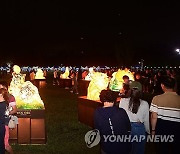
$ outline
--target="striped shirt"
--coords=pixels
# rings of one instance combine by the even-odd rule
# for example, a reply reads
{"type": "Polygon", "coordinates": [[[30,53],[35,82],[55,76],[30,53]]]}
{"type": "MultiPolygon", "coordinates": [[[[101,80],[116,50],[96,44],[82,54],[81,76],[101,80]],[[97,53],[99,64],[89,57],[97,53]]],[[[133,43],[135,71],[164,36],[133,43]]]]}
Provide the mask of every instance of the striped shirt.
{"type": "Polygon", "coordinates": [[[150,109],[151,112],[156,112],[158,116],[158,118],[159,118],[163,120],[173,121],[176,122],[180,122],[180,96],[175,92],[165,92],[164,94],[160,95],[154,97],[151,104],[150,109]]]}

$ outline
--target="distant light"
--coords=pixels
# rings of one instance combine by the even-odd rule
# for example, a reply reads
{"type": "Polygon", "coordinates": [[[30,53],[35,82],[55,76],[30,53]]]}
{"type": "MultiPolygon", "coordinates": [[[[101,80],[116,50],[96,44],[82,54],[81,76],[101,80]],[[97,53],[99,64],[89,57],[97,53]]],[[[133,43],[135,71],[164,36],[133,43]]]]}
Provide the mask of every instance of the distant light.
{"type": "Polygon", "coordinates": [[[176,53],[177,51],[179,54],[180,50],[180,49],[176,49],[176,53]]]}
{"type": "Polygon", "coordinates": [[[176,49],[175,51],[179,54],[180,54],[180,49],[176,49]]]}

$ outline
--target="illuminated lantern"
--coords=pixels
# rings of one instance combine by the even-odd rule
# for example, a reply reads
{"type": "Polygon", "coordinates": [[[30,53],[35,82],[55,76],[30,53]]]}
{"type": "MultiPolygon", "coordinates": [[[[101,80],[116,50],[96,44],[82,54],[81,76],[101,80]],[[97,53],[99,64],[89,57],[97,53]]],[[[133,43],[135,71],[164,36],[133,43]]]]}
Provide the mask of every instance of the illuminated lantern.
{"type": "Polygon", "coordinates": [[[89,85],[88,90],[87,99],[94,100],[99,100],[100,98],[99,99],[100,92],[108,87],[109,80],[107,75],[103,73],[98,72],[94,72],[93,77],[92,75],[92,79],[89,85]]]}
{"type": "Polygon", "coordinates": [[[14,65],[13,68],[14,73],[19,74],[21,72],[21,68],[17,65],[14,65]]]}
{"type": "Polygon", "coordinates": [[[41,69],[37,69],[36,76],[35,74],[35,79],[45,79],[43,71],[41,69]]]}
{"type": "Polygon", "coordinates": [[[65,79],[69,79],[69,68],[67,67],[66,66],[65,73],[61,74],[60,78],[65,79]]]}
{"type": "Polygon", "coordinates": [[[26,74],[25,76],[25,74],[21,74],[20,72],[21,70],[19,66],[15,65],[13,67],[13,71],[12,75],[13,77],[11,83],[10,82],[9,92],[15,96],[17,96],[19,93],[20,89],[22,85],[23,83],[24,85],[25,79],[26,74]]]}
{"type": "Polygon", "coordinates": [[[122,89],[124,81],[123,80],[123,76],[125,76],[125,75],[129,77],[129,81],[130,80],[134,81],[134,77],[133,73],[128,70],[129,69],[121,70],[119,69],[118,71],[113,73],[112,76],[113,76],[110,82],[109,88],[113,91],[120,91],[120,89],[122,89]]]}
{"type": "Polygon", "coordinates": [[[94,73],[93,67],[90,67],[89,69],[89,73],[88,74],[85,78],[85,80],[91,81],[92,77],[93,77],[94,73]]]}
{"type": "Polygon", "coordinates": [[[26,81],[25,83],[25,75],[20,73],[21,70],[19,66],[15,65],[15,67],[13,67],[14,73],[13,71],[13,76],[12,80],[10,84],[9,93],[13,95],[14,96],[16,100],[16,104],[18,109],[44,109],[44,105],[43,102],[40,97],[37,87],[33,85],[30,81],[26,81]]]}

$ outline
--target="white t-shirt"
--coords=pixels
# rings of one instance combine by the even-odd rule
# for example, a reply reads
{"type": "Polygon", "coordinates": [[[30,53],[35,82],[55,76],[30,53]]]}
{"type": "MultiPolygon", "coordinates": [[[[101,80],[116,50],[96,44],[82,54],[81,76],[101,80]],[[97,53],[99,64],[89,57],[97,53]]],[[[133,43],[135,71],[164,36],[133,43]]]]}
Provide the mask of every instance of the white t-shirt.
{"type": "Polygon", "coordinates": [[[141,102],[137,113],[136,114],[131,112],[129,109],[129,104],[130,98],[121,98],[120,102],[119,107],[124,109],[127,113],[129,117],[131,123],[132,122],[139,122],[144,123],[145,127],[147,133],[150,133],[149,122],[149,105],[146,101],[142,100],[139,101],[141,102]]]}

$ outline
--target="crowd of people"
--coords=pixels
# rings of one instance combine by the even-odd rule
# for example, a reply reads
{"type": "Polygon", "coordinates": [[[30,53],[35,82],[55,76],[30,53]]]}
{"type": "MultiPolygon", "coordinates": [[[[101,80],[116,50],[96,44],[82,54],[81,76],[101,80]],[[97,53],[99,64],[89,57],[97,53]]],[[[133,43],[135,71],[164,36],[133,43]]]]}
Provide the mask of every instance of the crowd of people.
{"type": "Polygon", "coordinates": [[[96,109],[94,117],[95,124],[95,128],[99,130],[101,137],[101,154],[145,154],[145,147],[147,140],[147,135],[154,136],[152,137],[158,136],[162,138],[169,136],[171,136],[173,140],[164,141],[166,140],[152,141],[150,142],[156,142],[156,150],[157,154],[179,154],[180,150],[178,146],[180,142],[180,102],[180,97],[175,90],[177,90],[176,81],[174,76],[167,75],[162,77],[159,83],[163,93],[159,95],[154,96],[150,104],[146,101],[142,99],[142,93],[147,92],[146,89],[145,84],[142,86],[137,79],[135,82],[130,82],[128,77],[126,76],[123,77],[124,81],[124,86],[125,90],[122,90],[121,99],[117,108],[116,104],[117,96],[113,91],[107,90],[103,90],[100,95],[100,101],[105,105],[101,108],[96,109]],[[117,142],[117,140],[107,140],[108,136],[115,138],[119,135],[129,135],[134,139],[133,137],[138,137],[134,140],[117,142]],[[142,140],[142,136],[144,137],[142,140]]]}
{"type": "MultiPolygon", "coordinates": [[[[175,89],[179,95],[180,93],[180,87],[179,89],[180,81],[180,69],[145,69],[142,71],[138,69],[130,69],[130,70],[134,75],[134,77],[135,81],[140,82],[142,86],[142,92],[145,93],[150,93],[154,95],[162,94],[163,92],[161,87],[161,83],[163,76],[168,76],[174,79],[176,80],[175,89]]],[[[74,69],[70,70],[70,75],[68,76],[74,80],[76,80],[72,77],[76,77],[76,79],[77,81],[83,79],[88,75],[89,71],[86,69],[87,70],[79,69],[74,69]]],[[[53,84],[55,85],[59,85],[59,82],[60,76],[63,72],[56,69],[55,69],[53,73],[53,84]]],[[[111,69],[99,69],[98,71],[102,72],[107,74],[109,78],[112,78],[112,74],[117,71],[118,71],[118,68],[113,68],[111,69]]]]}
{"type": "MultiPolygon", "coordinates": [[[[135,80],[141,83],[143,87],[143,92],[146,92],[154,94],[159,94],[163,93],[163,92],[160,85],[162,78],[162,76],[166,75],[171,77],[175,79],[177,82],[176,87],[178,94],[180,94],[179,90],[180,88],[177,88],[178,84],[180,81],[180,68],[177,67],[173,68],[147,68],[147,67],[142,70],[139,68],[135,68],[131,67],[129,70],[134,74],[135,80]]],[[[52,76],[53,78],[53,85],[59,85],[59,81],[61,74],[63,74],[65,70],[65,66],[61,67],[57,67],[59,68],[52,67],[52,68],[49,67],[45,68],[47,67],[42,68],[45,77],[52,76]]],[[[72,79],[75,72],[75,76],[77,76],[77,80],[84,79],[88,75],[90,67],[74,67],[70,66],[69,69],[70,73],[69,77],[71,78],[72,76],[72,79]]],[[[118,71],[119,67],[93,67],[95,72],[96,71],[105,73],[111,78],[113,73],[117,71],[118,71]]],[[[36,70],[38,67],[36,69],[32,67],[28,67],[25,69],[22,68],[22,70],[26,75],[26,79],[32,81],[35,79],[36,70]]],[[[0,78],[3,78],[9,76],[10,79],[11,74],[12,73],[4,70],[0,72],[0,78]]],[[[122,68],[120,69],[126,69],[124,68],[126,67],[122,68]]]]}

